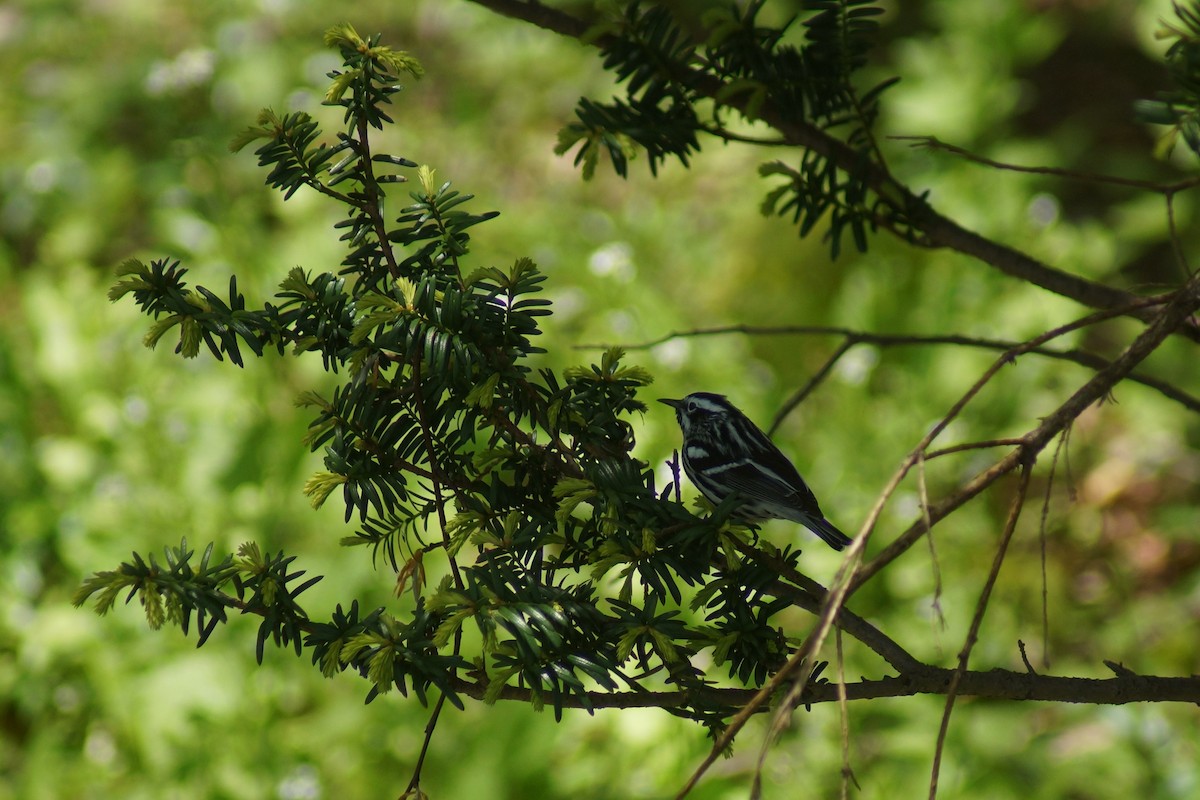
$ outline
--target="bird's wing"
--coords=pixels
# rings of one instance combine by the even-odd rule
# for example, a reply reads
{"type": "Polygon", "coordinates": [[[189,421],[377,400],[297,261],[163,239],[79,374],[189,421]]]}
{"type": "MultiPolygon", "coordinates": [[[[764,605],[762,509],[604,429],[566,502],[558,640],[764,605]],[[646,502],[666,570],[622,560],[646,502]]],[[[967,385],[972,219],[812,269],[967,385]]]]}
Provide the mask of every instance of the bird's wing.
{"type": "Polygon", "coordinates": [[[747,499],[791,507],[820,519],[823,515],[813,493],[790,462],[779,451],[775,453],[760,453],[751,458],[733,460],[724,465],[709,468],[708,473],[714,479],[723,483],[747,499]]]}

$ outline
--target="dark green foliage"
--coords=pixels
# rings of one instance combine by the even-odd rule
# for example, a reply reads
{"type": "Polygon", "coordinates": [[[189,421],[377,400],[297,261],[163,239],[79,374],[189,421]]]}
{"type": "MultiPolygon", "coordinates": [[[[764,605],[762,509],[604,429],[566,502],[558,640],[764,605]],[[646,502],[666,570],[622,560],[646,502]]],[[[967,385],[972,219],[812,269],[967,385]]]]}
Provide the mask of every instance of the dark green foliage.
{"type": "Polygon", "coordinates": [[[1175,87],[1172,91],[1159,93],[1157,100],[1139,101],[1136,109],[1142,121],[1170,126],[1169,134],[1163,140],[1164,148],[1169,149],[1181,134],[1192,153],[1200,154],[1200,8],[1194,3],[1188,6],[1173,3],[1177,23],[1165,23],[1160,36],[1174,40],[1166,54],[1168,70],[1175,87]]]}
{"type": "Polygon", "coordinates": [[[689,154],[700,149],[695,134],[702,127],[692,104],[697,100],[683,80],[696,52],[665,8],[654,8],[642,15],[637,3],[628,6],[620,36],[614,37],[604,49],[604,64],[625,86],[628,99],[601,103],[582,98],[576,113],[579,121],[568,126],[560,133],[557,152],[564,153],[577,143],[583,142],[574,162],[584,164],[585,174],[591,176],[601,149],[605,149],[618,175],[627,176],[627,159],[633,152],[629,143],[634,142],[647,152],[652,173],[671,155],[687,166],[689,154]]]}
{"type": "Polygon", "coordinates": [[[235,573],[232,556],[228,556],[218,564],[211,565],[212,546],[207,547],[197,570],[189,564],[194,551],[188,550],[185,539],[178,548],[165,548],[164,553],[168,568],[164,570],[152,554],[147,561],[135,552],[131,562],[123,563],[117,570],[96,573],[80,587],[77,598],[79,602],[98,592],[95,609],[103,615],[114,605],[118,595],[126,586],[130,589],[126,603],[139,593],[151,627],[158,628],[165,621],[176,622],[186,634],[194,614],[199,635],[199,644],[204,644],[218,623],[226,621],[226,600],[219,590],[235,573]]]}
{"type": "MultiPolygon", "coordinates": [[[[460,707],[464,686],[492,701],[517,687],[537,705],[592,707],[594,693],[655,688],[702,689],[715,680],[689,661],[704,650],[734,681],[760,685],[784,662],[788,644],[771,619],[789,603],[776,595],[779,576],[743,558],[753,534],[725,523],[732,505],[700,519],[671,498],[673,486],[657,486],[651,466],[630,456],[635,441],[629,416],[647,410],[638,395],[652,377],[611,350],[596,364],[556,372],[529,366],[550,302],[540,297],[545,279],[530,259],[518,258],[510,268],[467,267],[471,229],[495,216],[468,211],[470,198],[406,157],[373,152],[370,131],[392,121],[388,113],[399,71],[420,75],[416,61],[342,26],[326,36],[346,60],[325,100],[345,108],[345,126],[333,142],[303,112],[279,117],[268,110],[234,145],[266,140],[255,152],[271,186],[290,196],[302,187],[317,191],[348,208],[338,228],[349,251],[337,274],[294,268],[283,278],[275,302],[250,311],[232,279],[227,302],[202,287],[188,289],[177,262],[127,263],[111,298],[129,295],[155,320],[148,345],[179,325],[181,355],[195,356],[202,340],[217,357],[242,365],[241,348],[320,353],[325,370],[344,376],[329,396],[305,391],[298,401],[315,412],[305,443],[324,454],[324,468],[304,488],[316,506],[340,489],[346,520],[357,519],[358,531],[342,543],[367,546],[413,594],[413,609],[403,618],[379,609],[363,614],[351,598],[326,623],[311,620],[297,599],[317,578],[301,582],[290,555],[263,556],[253,543],[211,568],[208,552],[195,572],[186,546],[168,552],[168,571],[140,559],[87,581],[76,601],[99,593],[102,612],[125,586],[140,599],[155,625],[168,618],[187,629],[194,613],[202,644],[231,608],[262,617],[256,641],[260,660],[266,641],[310,652],[326,676],[351,668],[371,682],[368,700],[393,687],[425,700],[431,687],[460,707]],[[395,218],[384,214],[387,193],[412,177],[416,186],[395,218]]],[[[643,37],[609,59],[636,96],[630,109],[656,108],[668,115],[690,107],[688,92],[633,62],[658,47],[670,59],[688,61],[691,50],[662,13],[629,17],[643,37]]],[[[698,691],[670,711],[714,726],[730,710],[698,691]]],[[[646,126],[664,137],[654,159],[673,153],[684,159],[689,145],[656,120],[646,126]]]]}
{"type": "Polygon", "coordinates": [[[637,3],[629,5],[618,31],[604,41],[604,64],[625,86],[626,98],[601,103],[582,97],[576,112],[578,119],[560,132],[558,152],[580,144],[575,160],[590,177],[602,151],[607,153],[616,172],[624,177],[636,145],[646,152],[652,174],[671,155],[687,166],[690,155],[699,150],[699,134],[730,135],[723,120],[726,109],[735,109],[750,122],[765,116],[778,128],[807,125],[838,136],[858,156],[860,168],[848,170],[835,164],[829,153],[804,148],[798,167],[768,164],[763,175],[785,175],[789,180],[772,191],[762,205],[764,213],[791,217],[802,237],[824,222],[834,258],[839,254],[844,233],[848,231],[857,250],[866,251],[867,233],[881,223],[903,229],[908,210],[874,194],[870,172],[883,167],[870,132],[878,114],[878,98],[898,79],[888,79],[862,92],[856,87],[857,74],[865,65],[883,9],[865,0],[809,0],[802,48],[784,41],[788,26],[767,27],[757,24],[762,1],[707,16],[711,32],[702,46],[691,41],[665,8],[656,6],[644,11],[637,3]],[[707,113],[701,109],[704,98],[716,99],[707,113]]]}
{"type": "Polygon", "coordinates": [[[153,347],[166,332],[176,325],[180,325],[180,340],[175,351],[189,358],[197,355],[201,339],[219,361],[227,354],[234,365],[243,366],[239,339],[258,356],[262,356],[264,346],[272,341],[278,341],[279,331],[270,308],[260,311],[246,311],[244,298],[237,290],[236,277],[231,276],[228,304],[203,286],[190,291],[182,279],[188,270],[179,268],[178,262],[169,263],[165,259],[152,262],[149,267],[135,260],[127,261],[120,269],[120,274],[126,276],[109,291],[109,299],[116,300],[130,292],[146,313],[154,316],[157,321],[145,338],[146,345],[153,347]]]}

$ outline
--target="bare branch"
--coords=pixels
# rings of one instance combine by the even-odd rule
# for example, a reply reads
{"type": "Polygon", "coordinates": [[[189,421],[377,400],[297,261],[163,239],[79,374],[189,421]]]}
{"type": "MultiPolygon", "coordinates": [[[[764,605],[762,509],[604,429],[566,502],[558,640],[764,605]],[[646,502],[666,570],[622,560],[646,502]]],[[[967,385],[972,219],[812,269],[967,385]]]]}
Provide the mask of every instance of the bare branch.
{"type": "MultiPolygon", "coordinates": [[[[739,710],[677,797],[685,796],[764,703],[778,690],[791,683],[791,688],[775,712],[772,731],[778,728],[797,703],[806,702],[813,657],[823,644],[850,594],[899,556],[928,531],[926,519],[936,523],[1016,467],[1031,464],[1044,447],[1091,404],[1105,395],[1200,306],[1200,274],[1187,283],[1113,364],[1093,376],[1038,427],[1023,437],[1023,444],[974,479],[956,493],[929,507],[923,517],[870,562],[861,563],[862,555],[885,504],[902,479],[933,440],[983,386],[1010,358],[1003,355],[914,449],[889,482],[849,548],[826,596],[816,625],[786,664],[739,710]]],[[[1050,331],[1026,343],[1019,351],[1039,345],[1076,328],[1122,313],[1124,309],[1109,309],[1050,331]]],[[[947,672],[947,691],[954,673],[947,672]]],[[[962,692],[963,674],[955,691],[962,692]]]]}
{"type": "Polygon", "coordinates": [[[838,673],[835,683],[841,723],[841,751],[842,767],[841,796],[842,800],[848,800],[850,783],[853,782],[854,786],[861,791],[861,787],[854,775],[850,760],[850,733],[848,699],[846,691],[846,679],[844,666],[843,641],[840,629],[836,635],[836,642],[838,673]]]}
{"type": "Polygon", "coordinates": [[[981,449],[988,449],[996,447],[1014,447],[1022,444],[1022,439],[1018,438],[999,438],[1001,439],[984,440],[973,442],[968,442],[929,451],[923,455],[923,460],[926,461],[947,455],[981,449]]]}
{"type": "MultiPolygon", "coordinates": [[[[1068,426],[1062,433],[1053,454],[1047,478],[1039,525],[1039,547],[1042,625],[1042,664],[1044,669],[1050,669],[1049,602],[1047,564],[1047,523],[1053,488],[1060,457],[1065,455],[1064,461],[1067,474],[1068,486],[1070,481],[1069,466],[1069,443],[1072,427],[1068,426]]],[[[1021,645],[1022,658],[1025,659],[1024,646],[1021,645]]]]}
{"type": "Polygon", "coordinates": [[[958,656],[958,662],[946,694],[946,701],[937,737],[931,775],[929,800],[936,800],[938,781],[946,736],[959,685],[967,669],[970,655],[978,639],[978,634],[997,579],[1023,507],[1032,471],[1032,462],[1024,462],[1018,489],[1010,504],[1009,512],[999,544],[975,610],[963,647],[958,656]]]}
{"type": "MultiPolygon", "coordinates": [[[[927,514],[935,524],[1026,460],[1033,458],[1092,404],[1102,398],[1165,340],[1167,336],[1200,307],[1200,276],[1193,276],[1151,323],[1116,360],[1095,375],[1035,428],[1022,437],[1022,445],[982,472],[955,493],[930,506],[927,514]]],[[[856,570],[851,591],[855,590],[915,543],[926,531],[924,519],[914,524],[873,559],[856,570]]],[[[915,453],[925,449],[944,425],[940,423],[922,442],[889,483],[882,501],[893,492],[906,471],[915,461],[915,453]]],[[[868,535],[882,509],[882,504],[878,502],[859,537],[868,535]]],[[[980,385],[1003,364],[1001,358],[976,386],[980,385]]],[[[968,394],[945,419],[947,423],[972,394],[968,394]]],[[[1031,341],[1030,346],[1038,346],[1050,333],[1031,341]]]]}
{"type": "MultiPolygon", "coordinates": [[[[621,346],[628,351],[649,349],[676,339],[730,334],[759,335],[841,336],[844,340],[834,355],[840,355],[851,345],[865,344],[881,347],[921,346],[945,345],[969,347],[999,352],[1008,352],[1023,347],[1017,342],[951,334],[941,335],[890,334],[868,332],[833,326],[759,326],[739,324],[671,332],[655,339],[621,346]]],[[[1023,349],[1022,354],[1027,353],[1070,362],[1095,370],[1100,370],[1110,365],[1111,361],[1097,354],[1075,348],[1064,350],[1037,346],[1023,349]]],[[[1153,389],[1193,411],[1200,412],[1200,399],[1164,380],[1138,372],[1131,372],[1126,379],[1153,389]]],[[[814,377],[797,395],[802,401],[820,383],[814,377]]],[[[1165,302],[1165,296],[1143,298],[1148,306],[1165,302]]],[[[577,348],[607,350],[611,345],[585,344],[577,348]]],[[[798,402],[789,401],[785,407],[790,411],[798,402]]],[[[824,366],[818,374],[823,376],[824,366]]]]}
{"type": "Polygon", "coordinates": [[[1170,196],[1176,193],[1200,186],[1200,177],[1194,177],[1171,183],[1165,183],[1093,173],[1088,173],[1067,169],[1043,166],[1025,166],[994,160],[969,151],[964,148],[944,142],[933,136],[887,136],[892,140],[909,142],[911,147],[952,153],[974,163],[1005,171],[1043,175],[1084,182],[1117,185],[1170,196]]]}
{"type": "Polygon", "coordinates": [[[802,388],[791,396],[783,405],[776,414],[768,431],[768,435],[773,435],[784,419],[813,391],[819,386],[830,373],[841,357],[851,349],[855,343],[847,338],[825,362],[802,388]]]}

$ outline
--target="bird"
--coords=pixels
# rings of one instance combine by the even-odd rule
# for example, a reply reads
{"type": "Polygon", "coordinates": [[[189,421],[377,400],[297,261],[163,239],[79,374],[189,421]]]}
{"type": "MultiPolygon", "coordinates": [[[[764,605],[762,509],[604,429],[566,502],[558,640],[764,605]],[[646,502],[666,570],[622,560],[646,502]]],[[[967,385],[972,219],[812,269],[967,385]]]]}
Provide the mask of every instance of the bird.
{"type": "Polygon", "coordinates": [[[709,501],[717,505],[736,492],[740,500],[735,515],[752,522],[772,518],[785,519],[801,523],[835,550],[840,551],[851,542],[850,538],[825,518],[814,494],[792,463],[771,441],[767,435],[723,395],[707,392],[695,392],[681,399],[662,399],[658,401],[673,408],[683,435],[682,462],[688,477],[709,501]]]}

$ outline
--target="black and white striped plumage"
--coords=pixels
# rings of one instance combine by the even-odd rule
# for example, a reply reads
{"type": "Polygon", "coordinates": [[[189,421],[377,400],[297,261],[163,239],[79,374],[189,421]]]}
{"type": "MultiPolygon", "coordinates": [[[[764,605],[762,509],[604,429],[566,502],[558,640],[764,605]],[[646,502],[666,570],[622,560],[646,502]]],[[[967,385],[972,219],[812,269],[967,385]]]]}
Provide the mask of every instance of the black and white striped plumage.
{"type": "Polygon", "coordinates": [[[659,401],[674,408],[683,435],[682,464],[689,478],[712,503],[719,504],[733,492],[742,500],[736,514],[752,521],[775,517],[802,523],[835,550],[842,550],[851,540],[824,517],[816,498],[794,466],[760,429],[722,395],[698,391],[679,400],[663,399],[659,401]]]}

